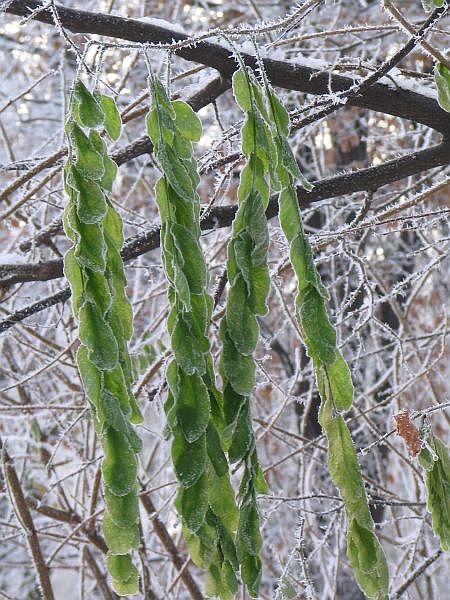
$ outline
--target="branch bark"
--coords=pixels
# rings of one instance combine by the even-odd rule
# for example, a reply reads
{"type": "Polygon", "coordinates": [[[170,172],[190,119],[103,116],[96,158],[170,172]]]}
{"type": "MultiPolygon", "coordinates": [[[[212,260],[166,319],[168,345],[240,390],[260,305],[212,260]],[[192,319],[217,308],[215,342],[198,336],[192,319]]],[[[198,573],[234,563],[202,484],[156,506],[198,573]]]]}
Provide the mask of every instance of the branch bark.
{"type": "Polygon", "coordinates": [[[151,520],[156,534],[169,554],[174,565],[179,572],[182,580],[186,586],[193,600],[202,600],[203,596],[191,574],[188,568],[183,569],[185,562],[180,555],[174,542],[163,522],[158,518],[156,509],[151,499],[148,494],[143,494],[139,497],[144,508],[151,520]]]}
{"type": "Polygon", "coordinates": [[[0,449],[2,456],[2,463],[5,479],[11,498],[11,503],[19,523],[24,531],[31,556],[35,569],[42,595],[45,600],[54,600],[55,598],[50,580],[49,569],[43,556],[38,535],[35,526],[25,499],[21,485],[12,459],[3,444],[0,437],[0,449]]]}
{"type": "MultiPolygon", "coordinates": [[[[51,519],[72,525],[79,525],[82,521],[81,517],[75,512],[68,512],[54,507],[39,503],[37,499],[32,496],[28,496],[26,499],[26,504],[35,511],[51,519]]],[[[86,536],[89,541],[104,554],[107,554],[108,549],[102,536],[92,527],[84,524],[81,530],[86,536]]]]}
{"type": "MultiPolygon", "coordinates": [[[[302,188],[298,188],[297,193],[300,207],[304,208],[315,202],[361,191],[375,191],[384,185],[394,182],[422,171],[446,165],[450,162],[450,141],[425,150],[412,153],[400,158],[376,166],[314,182],[314,189],[308,193],[302,188]]],[[[0,288],[6,288],[14,284],[35,281],[45,281],[63,277],[63,264],[61,258],[44,262],[27,264],[8,264],[0,265],[0,288]]],[[[159,247],[159,226],[154,226],[145,232],[127,239],[121,255],[126,262],[159,247]]],[[[213,207],[206,217],[201,220],[202,231],[230,226],[237,209],[236,204],[222,207],[213,207]]],[[[266,213],[269,220],[278,214],[278,201],[275,194],[270,200],[266,213]]],[[[69,297],[66,291],[57,301],[64,301],[69,297]]],[[[0,325],[0,334],[4,329],[4,320],[0,325]]],[[[50,305],[43,305],[42,310],[50,305]]]]}
{"type": "Polygon", "coordinates": [[[101,571],[96,562],[92,554],[86,545],[83,549],[84,558],[90,569],[97,583],[97,585],[102,595],[104,600],[119,600],[119,596],[117,596],[114,592],[110,590],[107,584],[105,574],[101,571]]]}
{"type": "MultiPolygon", "coordinates": [[[[390,82],[377,83],[365,90],[360,96],[349,99],[348,104],[388,114],[417,122],[432,128],[441,133],[446,137],[450,137],[450,117],[431,96],[419,93],[399,84],[390,82]]],[[[168,28],[137,20],[67,8],[59,5],[55,5],[61,25],[74,33],[95,34],[142,44],[157,43],[167,44],[189,40],[189,36],[168,28]]],[[[269,78],[273,85],[292,90],[318,95],[347,91],[356,84],[353,78],[309,67],[306,60],[297,59],[296,63],[265,58],[263,62],[269,78]]],[[[217,69],[225,78],[230,78],[237,67],[229,49],[221,45],[205,41],[175,49],[175,54],[187,60],[202,64],[217,69]]],[[[37,0],[16,0],[6,5],[6,12],[26,17],[43,4],[37,0]]],[[[40,11],[34,16],[35,20],[48,24],[53,24],[53,16],[50,9],[40,11]]],[[[256,68],[256,59],[251,55],[242,52],[243,61],[250,67],[256,68]]],[[[437,14],[443,14],[449,8],[444,5],[437,14]]]]}

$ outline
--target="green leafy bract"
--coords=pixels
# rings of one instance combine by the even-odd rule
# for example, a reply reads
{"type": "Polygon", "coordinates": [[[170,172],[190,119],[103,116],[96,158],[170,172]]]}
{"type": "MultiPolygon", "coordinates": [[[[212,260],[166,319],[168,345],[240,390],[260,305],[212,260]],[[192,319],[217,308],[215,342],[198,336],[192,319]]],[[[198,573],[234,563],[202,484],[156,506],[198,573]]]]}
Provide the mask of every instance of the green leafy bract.
{"type": "Polygon", "coordinates": [[[125,596],[137,594],[139,591],[139,583],[138,572],[136,568],[132,563],[131,558],[129,554],[123,555],[115,555],[109,554],[107,558],[107,565],[109,573],[111,574],[114,591],[120,596],[125,596]]]}
{"type": "Polygon", "coordinates": [[[222,558],[233,544],[237,521],[233,516],[236,511],[234,496],[229,480],[228,467],[220,432],[223,428],[222,396],[215,386],[207,333],[212,309],[212,300],[207,292],[208,274],[200,242],[200,200],[196,190],[199,180],[196,163],[192,153],[192,142],[201,139],[201,123],[189,105],[180,100],[171,102],[165,89],[155,77],[151,76],[149,80],[152,103],[146,121],[148,134],[154,146],[155,156],[164,174],[155,186],[157,204],[161,218],[161,239],[162,261],[169,286],[168,295],[171,308],[167,323],[175,360],[168,365],[166,376],[170,391],[165,406],[167,418],[167,430],[172,437],[171,455],[174,467],[180,486],[175,505],[181,517],[184,535],[193,561],[206,569],[206,593],[217,593],[222,599],[230,598],[236,588],[237,582],[234,572],[238,568],[222,558]]]}
{"type": "Polygon", "coordinates": [[[126,528],[134,526],[138,521],[138,501],[135,489],[128,494],[121,496],[114,495],[106,486],[104,490],[105,501],[110,519],[120,527],[126,528]]]}
{"type": "Polygon", "coordinates": [[[81,81],[82,80],[77,80],[74,85],[74,100],[76,104],[76,108],[75,109],[81,125],[90,128],[99,127],[103,124],[104,118],[104,113],[101,106],[100,106],[95,98],[81,81]]]}
{"type": "Polygon", "coordinates": [[[77,174],[74,166],[73,170],[74,174],[74,179],[77,183],[78,194],[77,197],[77,215],[81,222],[87,224],[98,223],[102,221],[107,211],[107,203],[101,188],[95,181],[85,180],[77,174]]]}
{"type": "Polygon", "coordinates": [[[236,101],[240,108],[245,112],[252,112],[252,92],[251,87],[249,84],[249,72],[241,68],[233,72],[232,85],[233,93],[236,101]]]}
{"type": "Polygon", "coordinates": [[[450,455],[449,450],[440,439],[428,431],[424,436],[424,446],[418,456],[419,463],[426,472],[425,478],[425,482],[427,490],[427,509],[431,513],[433,530],[440,540],[441,547],[445,552],[450,552],[450,455]]]}
{"type": "Polygon", "coordinates": [[[107,511],[103,520],[103,533],[105,541],[111,554],[121,555],[126,554],[131,549],[138,549],[140,537],[138,524],[136,523],[123,527],[119,525],[113,520],[107,511]]]}
{"type": "Polygon", "coordinates": [[[314,262],[311,246],[304,231],[295,188],[297,182],[308,191],[312,188],[302,174],[286,138],[289,127],[288,113],[276,97],[262,70],[270,117],[270,124],[278,154],[276,170],[281,186],[279,201],[281,226],[289,245],[290,258],[298,284],[296,303],[297,320],[308,354],[313,362],[322,403],[319,414],[319,422],[328,440],[328,465],[331,476],[342,497],[348,518],[348,556],[358,584],[367,597],[380,600],[388,598],[388,567],[383,551],[374,531],[374,525],[368,506],[367,499],[355,449],[346,423],[339,413],[347,411],[353,403],[353,388],[350,371],[337,347],[336,333],[328,317],[325,302],[328,296],[314,262]]]}
{"type": "Polygon", "coordinates": [[[171,103],[175,113],[175,126],[179,129],[181,136],[191,141],[197,142],[200,140],[202,132],[202,126],[200,120],[188,103],[179,100],[177,100],[171,103]]]}
{"type": "Polygon", "coordinates": [[[349,409],[353,402],[353,386],[350,371],[341,353],[337,350],[335,362],[325,365],[326,378],[327,378],[333,400],[333,405],[337,411],[345,411],[349,409]]]}
{"type": "Polygon", "coordinates": [[[73,247],[64,255],[64,276],[71,282],[72,294],[72,310],[75,316],[78,317],[79,311],[85,300],[83,282],[83,272],[75,257],[73,247]]]}
{"type": "Polygon", "coordinates": [[[185,525],[191,532],[196,533],[202,526],[205,520],[206,513],[209,505],[209,498],[208,481],[205,471],[198,480],[191,486],[180,490],[181,497],[180,504],[180,511],[183,517],[183,521],[185,525]]]}
{"type": "Polygon", "coordinates": [[[91,141],[81,128],[74,121],[70,121],[68,126],[69,132],[69,138],[75,147],[77,155],[77,160],[75,164],[80,174],[88,179],[97,180],[102,178],[104,174],[104,169],[103,158],[97,151],[91,141]]]}
{"type": "Polygon", "coordinates": [[[251,307],[247,301],[248,294],[246,285],[243,278],[240,274],[234,281],[229,293],[226,311],[226,318],[228,335],[232,340],[237,350],[241,355],[248,356],[254,352],[259,336],[259,327],[255,316],[251,307]]]}
{"type": "Polygon", "coordinates": [[[309,356],[315,360],[317,359],[326,364],[331,364],[335,362],[336,358],[336,333],[329,320],[322,296],[318,293],[316,287],[310,286],[298,293],[297,300],[297,313],[299,322],[305,335],[305,343],[309,356]]]}
{"type": "Polygon", "coordinates": [[[121,496],[125,496],[135,489],[137,470],[137,465],[135,453],[124,434],[111,427],[107,427],[104,432],[103,438],[104,458],[102,465],[102,471],[105,484],[114,495],[121,496]]]}
{"type": "Polygon", "coordinates": [[[107,370],[115,367],[119,359],[117,342],[112,330],[103,318],[98,306],[90,302],[86,302],[81,309],[79,315],[80,324],[79,331],[80,339],[89,351],[89,359],[96,365],[99,370],[107,370]]]}
{"type": "Polygon", "coordinates": [[[111,139],[115,141],[120,137],[122,125],[121,118],[114,99],[107,95],[101,95],[101,106],[103,110],[105,117],[104,125],[107,132],[111,139]]]}
{"type": "Polygon", "coordinates": [[[183,434],[179,429],[175,429],[172,447],[172,459],[177,476],[184,488],[187,488],[195,484],[205,471],[207,454],[206,451],[206,439],[204,434],[192,443],[187,442],[183,434]]]}
{"type": "Polygon", "coordinates": [[[357,519],[353,517],[350,521],[348,529],[348,548],[347,553],[355,574],[358,584],[368,598],[375,598],[378,600],[388,600],[388,570],[386,560],[380,544],[373,530],[360,525],[357,519]]]}
{"type": "Polygon", "coordinates": [[[112,206],[109,196],[118,167],[107,155],[107,147],[100,134],[92,128],[104,127],[112,140],[120,136],[121,120],[113,99],[88,90],[79,80],[74,84],[73,111],[66,128],[69,145],[69,158],[64,169],[64,187],[69,199],[64,214],[64,228],[73,245],[64,256],[64,272],[71,286],[73,314],[79,322],[79,336],[81,343],[77,353],[77,363],[84,390],[91,407],[104,452],[102,467],[104,493],[106,508],[103,524],[104,537],[109,552],[107,562],[114,589],[118,595],[136,594],[139,589],[138,573],[131,560],[130,551],[137,549],[139,542],[139,531],[137,497],[137,454],[141,448],[141,441],[132,424],[143,420],[131,390],[131,362],[126,345],[132,334],[132,310],[125,293],[126,280],[120,253],[123,241],[121,217],[112,206]],[[82,127],[90,129],[87,134],[82,127]]]}
{"type": "Polygon", "coordinates": [[[204,382],[200,376],[196,374],[190,375],[179,368],[179,377],[177,395],[178,400],[176,408],[178,421],[185,437],[188,442],[193,442],[206,432],[210,420],[210,403],[208,390],[204,382]]]}
{"type": "Polygon", "coordinates": [[[443,64],[438,62],[435,66],[434,71],[434,76],[437,89],[438,93],[438,101],[440,105],[445,111],[450,112],[450,72],[447,67],[443,64]]]}

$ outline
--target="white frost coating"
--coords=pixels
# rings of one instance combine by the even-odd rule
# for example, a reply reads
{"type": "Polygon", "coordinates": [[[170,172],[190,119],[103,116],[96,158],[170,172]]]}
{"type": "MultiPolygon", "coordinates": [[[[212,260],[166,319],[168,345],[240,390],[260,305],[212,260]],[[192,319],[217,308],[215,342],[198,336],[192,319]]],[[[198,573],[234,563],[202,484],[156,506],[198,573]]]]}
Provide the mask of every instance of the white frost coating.
{"type": "Polygon", "coordinates": [[[167,29],[174,31],[178,33],[187,35],[186,30],[176,22],[170,22],[163,19],[151,17],[144,16],[137,19],[142,22],[162,28],[167,29]]]}
{"type": "MultiPolygon", "coordinates": [[[[428,87],[421,83],[410,78],[407,78],[402,75],[389,75],[380,79],[378,83],[386,85],[393,90],[401,89],[414,92],[433,100],[437,100],[437,95],[434,88],[432,87],[428,87]]],[[[433,80],[430,80],[430,85],[433,86],[434,84],[433,80]]]]}
{"type": "Polygon", "coordinates": [[[18,253],[12,252],[7,252],[1,253],[0,251],[0,270],[2,265],[11,264],[21,266],[25,266],[29,263],[23,261],[23,253],[22,255],[18,253]]]}
{"type": "MultiPolygon", "coordinates": [[[[437,96],[434,87],[430,87],[403,75],[398,68],[394,68],[388,75],[381,78],[376,84],[386,85],[389,89],[394,90],[400,89],[417,93],[433,100],[437,100],[437,96]]],[[[300,66],[307,67],[327,72],[333,67],[328,62],[318,59],[312,58],[304,59],[296,57],[294,61],[286,61],[300,66]]],[[[337,73],[339,75],[353,79],[356,85],[362,78],[355,79],[354,73],[350,71],[337,73]]],[[[433,86],[433,82],[430,78],[430,86],[433,86]]]]}
{"type": "Polygon", "coordinates": [[[253,43],[249,40],[246,40],[240,43],[234,43],[234,47],[242,53],[246,53],[252,55],[256,54],[255,53],[255,48],[253,43]]]}
{"type": "Polygon", "coordinates": [[[308,67],[323,71],[328,71],[330,68],[330,63],[323,60],[310,57],[306,58],[301,57],[301,51],[299,51],[300,57],[296,57],[294,61],[288,61],[294,63],[292,64],[297,64],[301,66],[308,67]]]}

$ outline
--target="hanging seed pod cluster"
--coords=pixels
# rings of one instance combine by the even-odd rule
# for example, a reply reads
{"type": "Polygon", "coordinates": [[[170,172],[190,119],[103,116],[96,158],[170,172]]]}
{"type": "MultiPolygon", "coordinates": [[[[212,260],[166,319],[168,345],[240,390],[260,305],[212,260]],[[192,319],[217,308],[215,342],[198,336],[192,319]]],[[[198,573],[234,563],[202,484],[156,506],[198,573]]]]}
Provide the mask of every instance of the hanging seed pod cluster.
{"type": "Polygon", "coordinates": [[[279,191],[281,225],[290,245],[290,258],[298,280],[297,315],[300,329],[309,355],[313,361],[322,402],[320,422],[328,438],[330,473],[343,498],[349,523],[348,555],[360,587],[369,598],[387,598],[388,572],[385,558],[376,536],[354,447],[341,413],[349,409],[353,400],[353,388],[348,368],[336,344],[336,333],[329,320],[325,305],[328,295],[315,266],[311,248],[304,232],[295,189],[298,182],[309,190],[311,186],[302,175],[288,143],[289,116],[263,75],[263,87],[251,71],[242,66],[233,76],[233,90],[236,101],[246,115],[242,131],[242,151],[246,161],[241,173],[238,195],[238,207],[228,248],[227,272],[230,285],[225,313],[220,325],[222,396],[215,388],[207,331],[212,302],[206,293],[207,271],[199,244],[199,199],[195,190],[199,182],[190,144],[201,136],[200,122],[188,106],[180,101],[170,102],[163,87],[155,78],[151,78],[152,108],[147,119],[147,128],[164,175],[155,187],[162,222],[161,239],[164,266],[169,284],[170,315],[167,321],[175,359],[167,369],[169,392],[166,408],[168,427],[173,438],[172,455],[175,470],[181,485],[177,506],[193,560],[207,570],[206,594],[229,598],[237,589],[236,572],[237,568],[251,596],[257,597],[261,576],[260,552],[262,543],[256,494],[267,489],[257,457],[251,421],[250,399],[255,383],[255,363],[253,355],[259,338],[257,316],[265,314],[270,281],[267,262],[269,236],[265,211],[271,191],[279,191]],[[218,481],[217,456],[221,458],[225,475],[224,449],[230,463],[243,467],[238,499],[238,525],[234,536],[237,515],[228,481],[222,486],[233,516],[231,520],[222,519],[211,499],[220,491],[209,479],[211,472],[218,481]],[[223,523],[228,527],[224,538],[223,523]]]}
{"type": "Polygon", "coordinates": [[[269,239],[267,221],[265,213],[269,198],[270,185],[273,179],[273,162],[275,148],[264,117],[263,91],[253,74],[245,69],[239,69],[233,76],[232,86],[236,101],[245,114],[245,120],[241,132],[241,146],[246,162],[242,170],[238,190],[238,210],[234,219],[231,238],[228,245],[227,273],[230,286],[225,313],[220,326],[220,338],[223,346],[220,365],[222,379],[228,442],[228,455],[230,463],[242,464],[243,472],[239,493],[239,523],[237,535],[237,546],[241,569],[241,576],[251,595],[257,597],[261,576],[261,566],[260,553],[262,542],[256,496],[257,492],[267,492],[267,487],[258,461],[251,417],[251,396],[255,382],[255,361],[253,356],[259,337],[258,315],[264,315],[267,311],[267,300],[270,284],[267,255],[269,239]]]}
{"type": "Polygon", "coordinates": [[[450,553],[450,452],[441,439],[434,435],[430,427],[422,427],[421,434],[422,443],[423,447],[417,457],[420,465],[425,470],[425,483],[427,491],[427,508],[431,515],[432,521],[432,525],[434,532],[439,539],[442,550],[450,553]]]}
{"type": "MultiPolygon", "coordinates": [[[[248,68],[236,50],[237,69],[232,76],[233,97],[243,114],[240,142],[243,163],[237,193],[237,209],[227,247],[226,271],[229,287],[215,343],[217,362],[213,361],[209,332],[214,303],[208,291],[209,273],[201,245],[199,175],[192,145],[202,137],[202,123],[187,102],[170,100],[168,89],[151,73],[149,79],[151,105],[145,124],[161,174],[154,190],[161,221],[160,253],[168,286],[169,315],[167,321],[172,357],[165,370],[166,439],[170,441],[173,466],[179,486],[175,504],[192,561],[205,571],[205,596],[233,600],[242,584],[253,598],[260,597],[262,536],[257,496],[268,490],[258,458],[252,422],[252,398],[255,388],[257,364],[255,355],[260,335],[258,319],[267,314],[270,279],[268,264],[269,234],[266,213],[271,193],[278,194],[280,225],[286,239],[296,284],[295,311],[300,336],[310,359],[321,400],[318,420],[327,441],[327,459],[330,476],[341,496],[347,522],[347,557],[363,595],[376,600],[388,600],[389,576],[386,559],[375,530],[357,454],[345,417],[352,408],[354,397],[352,379],[327,310],[329,294],[316,267],[312,249],[304,228],[297,195],[298,185],[309,191],[313,188],[303,176],[289,142],[290,116],[270,85],[254,39],[256,71],[248,68]]],[[[68,158],[64,168],[64,188],[68,199],[62,224],[72,245],[64,257],[64,273],[71,286],[73,314],[79,328],[78,371],[103,451],[101,466],[104,502],[103,535],[108,550],[106,562],[114,591],[124,597],[140,592],[139,575],[132,556],[140,544],[137,473],[142,442],[134,427],[144,420],[131,389],[140,365],[131,359],[127,348],[133,332],[132,309],[126,293],[127,284],[122,260],[123,232],[121,216],[112,204],[112,189],[118,167],[107,154],[107,143],[118,140],[123,126],[114,99],[75,80],[66,127],[68,158]]],[[[397,416],[397,430],[422,468],[432,526],[443,551],[450,551],[450,457],[448,448],[427,426],[418,431],[406,412],[397,416]]],[[[434,48],[427,48],[435,59],[434,74],[438,105],[450,113],[450,73],[448,60],[434,48]]],[[[421,0],[425,12],[447,6],[446,0],[421,0]]],[[[5,219],[26,201],[26,197],[5,214],[5,219]]],[[[433,25],[446,10],[433,11],[433,25]]],[[[410,158],[401,158],[403,177],[410,158]]],[[[416,122],[433,125],[433,119],[422,117],[416,122]]],[[[420,568],[403,589],[421,573],[420,568]]]]}
{"type": "Polygon", "coordinates": [[[265,86],[269,124],[278,156],[274,162],[281,189],[279,196],[279,213],[280,223],[289,245],[290,260],[297,279],[296,316],[309,357],[313,360],[317,383],[322,401],[319,416],[319,422],[328,440],[328,464],[331,476],[343,499],[348,521],[347,553],[358,583],[363,592],[370,598],[387,599],[388,587],[388,569],[383,551],[375,533],[355,449],[349,431],[342,414],[351,407],[353,400],[353,387],[349,369],[336,345],[336,332],[329,320],[325,304],[328,296],[314,262],[311,246],[304,232],[296,191],[296,183],[300,184],[308,191],[312,187],[303,177],[287,140],[289,128],[289,116],[267,81],[262,70],[265,86]]]}
{"type": "Polygon", "coordinates": [[[123,242],[121,217],[111,204],[110,195],[118,166],[108,157],[105,142],[100,133],[103,129],[112,140],[118,139],[121,129],[121,121],[114,100],[108,96],[90,92],[79,79],[74,86],[71,103],[71,113],[66,125],[69,153],[64,172],[64,184],[68,200],[64,215],[64,229],[73,244],[64,257],[64,271],[71,287],[73,313],[79,324],[79,338],[81,343],[77,355],[77,362],[85,393],[89,401],[97,430],[101,440],[104,454],[102,465],[103,483],[106,509],[103,521],[103,531],[108,550],[107,565],[116,592],[121,596],[138,592],[138,571],[132,563],[130,552],[138,547],[140,537],[139,532],[137,494],[137,454],[141,448],[141,441],[132,425],[142,422],[142,417],[131,390],[132,380],[130,359],[127,346],[132,334],[132,310],[125,291],[126,281],[120,252],[123,242]]]}
{"type": "Polygon", "coordinates": [[[419,464],[425,472],[425,483],[427,494],[427,508],[431,515],[432,525],[434,532],[439,539],[442,550],[450,553],[450,452],[441,439],[434,434],[428,421],[421,416],[422,424],[419,431],[412,421],[408,410],[404,409],[394,416],[396,424],[397,433],[404,441],[409,451],[410,455],[417,458],[419,464]]]}
{"type": "Polygon", "coordinates": [[[213,301],[207,292],[208,278],[207,268],[200,244],[200,200],[196,190],[199,180],[196,162],[192,154],[192,143],[200,139],[202,129],[199,119],[187,103],[178,100],[171,103],[164,86],[152,75],[149,80],[152,103],[147,119],[147,130],[154,147],[154,153],[163,173],[156,185],[156,198],[161,218],[161,246],[163,265],[169,286],[168,291],[170,310],[167,325],[175,358],[168,366],[166,375],[169,388],[165,409],[167,415],[168,433],[172,439],[172,460],[180,486],[175,505],[182,519],[183,531],[193,562],[206,570],[206,595],[232,599],[238,588],[236,573],[239,567],[234,540],[238,516],[233,491],[229,480],[228,465],[223,449],[224,429],[223,398],[216,388],[208,338],[208,331],[213,301]]]}

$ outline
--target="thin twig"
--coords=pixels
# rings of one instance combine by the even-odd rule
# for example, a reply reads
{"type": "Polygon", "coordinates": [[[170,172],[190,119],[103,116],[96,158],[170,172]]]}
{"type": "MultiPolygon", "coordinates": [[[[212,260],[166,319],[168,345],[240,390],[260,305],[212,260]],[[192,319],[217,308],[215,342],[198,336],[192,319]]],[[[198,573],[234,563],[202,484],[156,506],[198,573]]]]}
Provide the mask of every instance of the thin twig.
{"type": "Polygon", "coordinates": [[[56,600],[53,591],[50,579],[49,569],[43,556],[38,535],[30,512],[12,459],[6,449],[0,437],[0,448],[2,455],[2,462],[5,480],[10,497],[12,507],[16,515],[18,521],[24,531],[41,590],[45,600],[56,600]]]}
{"type": "Polygon", "coordinates": [[[163,522],[158,518],[155,506],[147,493],[146,495],[140,495],[141,502],[145,510],[151,519],[155,532],[163,545],[169,554],[172,561],[178,572],[181,572],[181,579],[188,589],[191,596],[194,600],[202,600],[203,596],[199,589],[188,568],[186,567],[185,562],[178,552],[174,542],[163,522]]]}
{"type": "Polygon", "coordinates": [[[429,557],[424,561],[422,563],[398,589],[393,593],[392,598],[394,600],[401,597],[403,594],[415,580],[423,574],[430,565],[438,559],[441,555],[443,553],[441,549],[438,549],[433,555],[429,557]]]}

